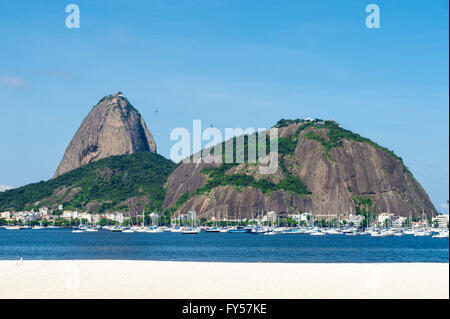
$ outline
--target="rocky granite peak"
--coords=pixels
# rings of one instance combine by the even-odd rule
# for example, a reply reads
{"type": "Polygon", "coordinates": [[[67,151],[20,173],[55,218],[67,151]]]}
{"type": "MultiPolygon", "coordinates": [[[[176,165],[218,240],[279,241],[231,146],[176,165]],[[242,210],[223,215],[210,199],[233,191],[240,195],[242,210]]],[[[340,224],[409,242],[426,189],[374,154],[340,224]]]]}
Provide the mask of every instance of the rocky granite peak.
{"type": "Polygon", "coordinates": [[[136,110],[122,93],[121,91],[115,94],[106,96],[99,101],[82,121],[81,125],[68,146],[54,176],[56,177],[83,165],[104,158],[115,155],[120,155],[141,152],[151,152],[156,153],[156,145],[152,136],[146,125],[144,120],[140,113],[136,110]]]}

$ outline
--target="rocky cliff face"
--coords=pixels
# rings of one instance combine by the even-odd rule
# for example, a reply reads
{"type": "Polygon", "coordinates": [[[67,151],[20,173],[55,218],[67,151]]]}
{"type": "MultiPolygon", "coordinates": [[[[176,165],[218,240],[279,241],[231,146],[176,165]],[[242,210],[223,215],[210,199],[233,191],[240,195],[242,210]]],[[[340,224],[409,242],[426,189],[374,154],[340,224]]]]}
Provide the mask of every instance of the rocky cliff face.
{"type": "MultiPolygon", "coordinates": [[[[198,191],[212,179],[205,172],[204,168],[211,165],[203,163],[196,164],[182,163],[168,178],[164,207],[177,207],[178,211],[185,212],[194,209],[200,217],[254,218],[258,213],[271,211],[291,213],[300,211],[313,213],[317,216],[335,214],[343,215],[366,209],[378,212],[388,212],[404,216],[412,215],[420,216],[424,212],[430,214],[436,211],[427,194],[407,169],[400,158],[391,152],[351,132],[341,129],[336,125],[305,125],[299,122],[279,128],[279,138],[294,142],[290,152],[280,156],[280,164],[284,163],[285,171],[279,169],[274,175],[266,177],[276,183],[282,179],[284,175],[290,175],[299,180],[309,189],[310,193],[300,194],[284,189],[278,189],[268,192],[253,186],[239,186],[223,183],[204,192],[198,191]],[[339,138],[339,134],[347,136],[351,138],[339,138]]],[[[240,164],[227,170],[226,175],[241,174],[251,175],[257,179],[253,164],[240,164]]]]}
{"type": "Polygon", "coordinates": [[[71,141],[66,150],[64,156],[55,173],[54,177],[61,175],[82,165],[104,158],[114,155],[130,154],[140,152],[156,152],[156,146],[152,136],[139,112],[138,112],[120,92],[116,94],[104,97],[91,111],[83,121],[80,127],[71,141]]]}

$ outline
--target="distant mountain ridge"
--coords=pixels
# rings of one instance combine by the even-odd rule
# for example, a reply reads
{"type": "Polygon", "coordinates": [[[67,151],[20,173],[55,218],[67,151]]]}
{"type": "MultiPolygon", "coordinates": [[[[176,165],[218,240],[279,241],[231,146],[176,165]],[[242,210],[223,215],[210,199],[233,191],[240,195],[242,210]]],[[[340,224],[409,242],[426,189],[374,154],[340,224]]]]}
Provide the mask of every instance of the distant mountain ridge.
{"type": "Polygon", "coordinates": [[[143,118],[140,114],[120,92],[116,94],[106,96],[99,101],[84,119],[82,123],[69,144],[59,165],[55,172],[54,177],[58,176],[83,165],[94,161],[114,155],[130,154],[140,152],[156,152],[156,145],[150,132],[147,127],[143,118]]]}

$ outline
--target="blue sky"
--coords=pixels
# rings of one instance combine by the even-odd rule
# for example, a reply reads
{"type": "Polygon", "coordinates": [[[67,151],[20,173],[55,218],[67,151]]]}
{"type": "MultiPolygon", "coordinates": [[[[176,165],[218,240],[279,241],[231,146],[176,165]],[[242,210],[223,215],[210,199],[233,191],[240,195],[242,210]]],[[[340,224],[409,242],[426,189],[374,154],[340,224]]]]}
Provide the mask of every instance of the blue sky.
{"type": "Polygon", "coordinates": [[[159,153],[167,157],[174,142],[169,139],[170,131],[176,127],[192,128],[192,120],[200,118],[206,127],[212,124],[223,131],[225,127],[270,127],[282,118],[312,118],[335,119],[343,126],[394,150],[404,161],[428,193],[439,211],[449,196],[449,84],[448,1],[227,1],[211,0],[195,1],[72,1],[80,7],[81,21],[79,30],[65,27],[67,1],[0,1],[0,128],[2,136],[0,144],[0,185],[20,186],[28,183],[51,178],[71,138],[88,112],[103,96],[121,90],[141,113],[155,138],[159,153]],[[381,29],[367,29],[365,7],[370,3],[379,4],[381,16],[381,29]]]}

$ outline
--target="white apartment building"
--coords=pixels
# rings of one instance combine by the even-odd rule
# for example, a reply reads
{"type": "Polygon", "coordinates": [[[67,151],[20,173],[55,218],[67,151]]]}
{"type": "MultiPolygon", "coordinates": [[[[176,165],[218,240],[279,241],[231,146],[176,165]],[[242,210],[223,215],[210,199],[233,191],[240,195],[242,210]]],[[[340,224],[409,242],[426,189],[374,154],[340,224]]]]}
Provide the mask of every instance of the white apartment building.
{"type": "MultiPolygon", "coordinates": [[[[197,213],[194,211],[191,211],[187,212],[187,217],[186,215],[187,220],[191,221],[193,220],[197,220],[197,213]]],[[[151,217],[153,218],[153,216],[156,218],[160,217],[159,216],[159,215],[155,213],[151,213],[150,216],[151,217]]]]}
{"type": "Polygon", "coordinates": [[[8,211],[4,212],[0,212],[0,218],[5,219],[10,219],[11,217],[11,213],[8,211]]]}
{"type": "Polygon", "coordinates": [[[100,214],[93,214],[91,215],[92,217],[92,222],[97,223],[99,222],[101,218],[100,214]]]}
{"type": "Polygon", "coordinates": [[[377,222],[382,225],[384,225],[386,220],[389,220],[387,221],[391,222],[394,216],[394,214],[388,213],[382,213],[377,216],[377,222]]]}
{"type": "Polygon", "coordinates": [[[72,219],[77,218],[78,213],[77,212],[69,211],[63,211],[62,215],[61,216],[62,218],[67,219],[72,219]]]}
{"type": "Polygon", "coordinates": [[[78,219],[84,219],[88,221],[89,223],[92,222],[92,214],[86,213],[78,213],[77,216],[78,219]]]}
{"type": "Polygon", "coordinates": [[[449,215],[439,215],[435,217],[435,221],[437,221],[438,227],[441,229],[447,229],[449,221],[449,215]]]}
{"type": "Polygon", "coordinates": [[[274,211],[269,211],[271,212],[267,212],[267,220],[272,221],[276,221],[278,216],[278,214],[274,211]]]}
{"type": "Polygon", "coordinates": [[[312,221],[312,214],[310,213],[302,213],[298,214],[292,214],[288,216],[294,220],[299,223],[303,222],[308,223],[312,221]]]}
{"type": "Polygon", "coordinates": [[[359,215],[357,215],[349,214],[348,219],[349,224],[352,223],[355,227],[359,227],[361,223],[364,218],[363,216],[359,215]]]}
{"type": "Polygon", "coordinates": [[[399,216],[392,221],[392,226],[398,228],[402,227],[403,224],[407,221],[407,217],[406,217],[399,216]]]}

